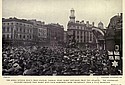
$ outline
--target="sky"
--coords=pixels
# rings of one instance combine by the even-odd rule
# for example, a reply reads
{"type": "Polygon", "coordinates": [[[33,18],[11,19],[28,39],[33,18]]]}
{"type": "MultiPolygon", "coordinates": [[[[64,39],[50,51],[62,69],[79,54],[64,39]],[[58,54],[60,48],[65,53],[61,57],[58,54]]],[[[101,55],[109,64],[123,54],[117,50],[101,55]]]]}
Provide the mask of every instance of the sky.
{"type": "Polygon", "coordinates": [[[3,0],[2,3],[2,17],[7,18],[12,17],[16,17],[20,19],[35,19],[40,21],[44,21],[46,24],[53,23],[58,23],[62,25],[63,25],[65,30],[67,29],[67,24],[69,20],[70,12],[70,10],[73,8],[75,10],[75,14],[76,20],[82,21],[83,19],[85,22],[87,21],[91,22],[89,23],[95,22],[95,26],[97,26],[97,25],[100,21],[104,23],[104,27],[107,27],[112,16],[117,15],[117,14],[122,12],[122,0],[3,0]]]}

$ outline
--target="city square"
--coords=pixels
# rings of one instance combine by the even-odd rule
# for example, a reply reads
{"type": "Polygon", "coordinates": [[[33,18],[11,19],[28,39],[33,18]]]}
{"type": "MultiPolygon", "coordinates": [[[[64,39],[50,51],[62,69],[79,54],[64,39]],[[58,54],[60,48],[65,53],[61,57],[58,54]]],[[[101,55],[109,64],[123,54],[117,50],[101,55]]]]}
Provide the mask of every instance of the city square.
{"type": "MultiPolygon", "coordinates": [[[[72,9],[68,9],[69,14],[68,15],[68,19],[66,27],[59,22],[57,23],[52,23],[54,22],[48,23],[35,19],[26,19],[14,17],[2,18],[2,75],[9,75],[38,76],[75,76],[79,75],[88,76],[113,75],[122,75],[123,73],[123,50],[122,52],[123,47],[122,43],[123,43],[122,39],[123,27],[123,19],[122,21],[123,13],[121,13],[121,12],[110,16],[112,17],[108,18],[109,22],[107,26],[100,20],[96,25],[94,21],[90,21],[81,19],[81,21],[77,20],[76,11],[75,8],[70,8],[72,9]]],[[[77,12],[78,15],[80,13],[78,12],[77,12]]],[[[101,17],[105,17],[107,16],[103,16],[101,17]]]]}

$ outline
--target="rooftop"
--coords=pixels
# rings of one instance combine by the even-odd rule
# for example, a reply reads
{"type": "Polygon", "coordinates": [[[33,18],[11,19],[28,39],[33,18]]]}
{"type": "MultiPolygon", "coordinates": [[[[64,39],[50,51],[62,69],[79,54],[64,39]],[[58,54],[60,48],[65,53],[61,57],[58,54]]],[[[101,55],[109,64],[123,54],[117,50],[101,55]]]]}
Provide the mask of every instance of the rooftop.
{"type": "Polygon", "coordinates": [[[7,19],[3,18],[2,17],[2,22],[10,22],[15,21],[24,23],[33,24],[33,23],[25,19],[19,19],[15,17],[13,18],[11,18],[11,17],[7,19]]]}

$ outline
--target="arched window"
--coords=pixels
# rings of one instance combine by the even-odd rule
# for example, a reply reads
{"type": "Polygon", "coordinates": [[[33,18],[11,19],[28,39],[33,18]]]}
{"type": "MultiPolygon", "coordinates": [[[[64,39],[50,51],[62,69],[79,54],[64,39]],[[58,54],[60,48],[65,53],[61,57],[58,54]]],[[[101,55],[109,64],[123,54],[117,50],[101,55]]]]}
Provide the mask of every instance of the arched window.
{"type": "Polygon", "coordinates": [[[20,40],[22,37],[22,35],[20,35],[20,40]]]}

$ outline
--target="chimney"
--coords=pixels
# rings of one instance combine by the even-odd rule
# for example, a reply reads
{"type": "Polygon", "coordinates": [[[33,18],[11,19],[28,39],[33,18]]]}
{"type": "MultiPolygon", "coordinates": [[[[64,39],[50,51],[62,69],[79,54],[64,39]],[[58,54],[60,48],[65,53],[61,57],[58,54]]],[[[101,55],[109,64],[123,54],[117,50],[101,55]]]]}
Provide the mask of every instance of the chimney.
{"type": "Polygon", "coordinates": [[[86,21],[86,26],[89,27],[89,21],[86,21]]]}
{"type": "Polygon", "coordinates": [[[45,23],[46,22],[42,22],[43,26],[45,23]]]}
{"type": "Polygon", "coordinates": [[[121,18],[122,17],[122,13],[120,13],[121,18]]]}
{"type": "Polygon", "coordinates": [[[92,22],[92,26],[94,26],[94,22],[92,22]]]}
{"type": "Polygon", "coordinates": [[[75,22],[79,24],[79,21],[77,21],[75,22]]]}
{"type": "Polygon", "coordinates": [[[84,20],[83,20],[79,23],[84,24],[84,20]]]}

